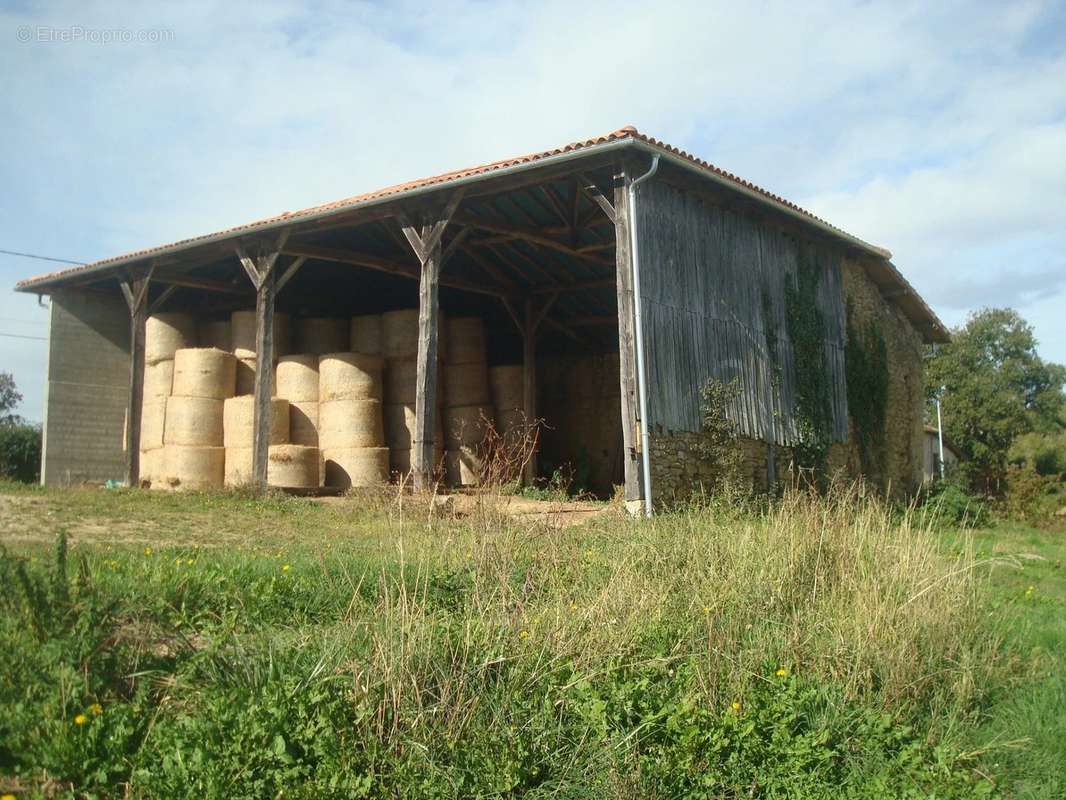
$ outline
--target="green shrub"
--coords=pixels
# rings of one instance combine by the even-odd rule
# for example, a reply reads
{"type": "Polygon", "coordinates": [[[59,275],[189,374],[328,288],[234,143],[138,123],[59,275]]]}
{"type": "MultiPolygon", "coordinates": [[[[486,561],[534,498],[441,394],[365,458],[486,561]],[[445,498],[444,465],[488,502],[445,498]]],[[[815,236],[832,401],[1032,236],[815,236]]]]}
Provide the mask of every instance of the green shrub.
{"type": "Polygon", "coordinates": [[[10,424],[0,424],[0,478],[6,478],[33,484],[39,480],[41,459],[42,434],[39,426],[22,423],[12,423],[10,424]]]}
{"type": "Polygon", "coordinates": [[[993,523],[993,518],[988,505],[983,498],[970,492],[966,478],[959,472],[942,481],[936,480],[929,482],[922,487],[919,497],[923,517],[931,524],[940,527],[955,527],[972,528],[985,527],[993,523]]]}

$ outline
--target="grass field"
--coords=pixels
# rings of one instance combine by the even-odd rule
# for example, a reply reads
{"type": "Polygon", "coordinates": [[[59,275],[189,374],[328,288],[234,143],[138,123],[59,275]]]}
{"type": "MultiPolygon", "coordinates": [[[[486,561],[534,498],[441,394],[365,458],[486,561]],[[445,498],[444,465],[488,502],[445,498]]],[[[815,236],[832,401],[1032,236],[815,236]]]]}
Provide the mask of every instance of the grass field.
{"type": "Polygon", "coordinates": [[[1066,797],[1066,588],[1064,535],[1006,526],[970,534],[939,532],[851,495],[822,501],[796,496],[769,510],[699,509],[640,522],[609,511],[571,529],[501,516],[490,502],[461,518],[434,516],[386,497],[353,497],[331,502],[232,495],[176,495],[94,489],[48,491],[0,485],[0,706],[0,794],[151,797],[1015,797],[1066,797]],[[63,531],[70,547],[55,547],[63,531]]]}

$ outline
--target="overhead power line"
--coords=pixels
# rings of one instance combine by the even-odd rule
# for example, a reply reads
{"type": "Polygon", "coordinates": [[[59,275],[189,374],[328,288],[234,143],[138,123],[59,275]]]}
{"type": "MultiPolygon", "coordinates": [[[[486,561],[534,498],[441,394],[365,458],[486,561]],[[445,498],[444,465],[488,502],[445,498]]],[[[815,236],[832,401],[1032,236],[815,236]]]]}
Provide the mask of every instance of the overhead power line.
{"type": "Polygon", "coordinates": [[[47,341],[47,337],[16,334],[0,332],[0,337],[24,339],[44,341],[47,341]]]}
{"type": "Polygon", "coordinates": [[[75,265],[83,265],[85,262],[71,260],[15,251],[0,249],[0,254],[4,254],[9,255],[45,261],[75,265]]]}

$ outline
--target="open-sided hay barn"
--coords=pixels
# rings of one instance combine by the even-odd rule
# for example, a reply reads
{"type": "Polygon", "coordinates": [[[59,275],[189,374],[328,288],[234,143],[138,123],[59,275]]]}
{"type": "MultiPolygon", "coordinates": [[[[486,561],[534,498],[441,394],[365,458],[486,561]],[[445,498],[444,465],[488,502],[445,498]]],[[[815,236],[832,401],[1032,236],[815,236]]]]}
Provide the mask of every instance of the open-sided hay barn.
{"type": "MultiPolygon", "coordinates": [[[[701,455],[701,388],[712,378],[735,388],[720,394],[721,410],[740,437],[747,477],[764,484],[796,461],[818,460],[825,469],[867,473],[886,486],[908,488],[922,477],[922,343],[946,340],[945,328],[891,262],[889,252],[847,234],[785,200],[630,128],[560,148],[411,182],[351,198],[21,281],[16,289],[52,297],[43,479],[44,483],[143,477],[142,450],[153,459],[137,409],[154,401],[146,395],[145,319],[170,312],[195,317],[199,346],[236,350],[235,393],[254,392],[249,475],[260,484],[267,480],[274,370],[279,357],[301,352],[313,376],[316,355],[334,350],[350,324],[354,353],[382,346],[360,327],[384,313],[409,309],[408,362],[383,360],[385,390],[406,374],[412,396],[385,415],[385,430],[408,423],[403,453],[418,480],[428,480],[442,449],[440,395],[463,397],[444,409],[444,425],[454,424],[455,407],[492,409],[478,365],[516,365],[521,388],[500,402],[545,421],[534,470],[541,475],[568,469],[584,487],[604,496],[619,484],[633,505],[689,492],[715,469],[701,455]],[[450,363],[447,336],[438,343],[443,318],[483,324],[483,334],[469,329],[482,357],[458,340],[450,363]],[[237,350],[238,325],[255,325],[255,344],[237,350]],[[304,336],[277,328],[275,314],[304,336]]],[[[344,416],[344,398],[317,403],[303,393],[290,403],[292,414],[344,416]]],[[[373,379],[345,378],[343,358],[333,370],[373,402],[373,379]]]]}

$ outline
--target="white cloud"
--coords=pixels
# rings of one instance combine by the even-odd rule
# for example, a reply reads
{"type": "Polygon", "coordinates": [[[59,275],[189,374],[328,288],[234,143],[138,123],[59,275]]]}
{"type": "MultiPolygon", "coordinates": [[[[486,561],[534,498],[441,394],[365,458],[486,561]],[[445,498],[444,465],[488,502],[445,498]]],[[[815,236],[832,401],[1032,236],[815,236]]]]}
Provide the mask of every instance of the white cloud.
{"type": "MultiPolygon", "coordinates": [[[[957,320],[967,305],[1000,302],[1008,286],[1023,303],[1042,287],[1061,292],[1062,212],[1066,179],[1066,61],[1045,40],[1062,39],[1066,21],[1055,4],[893,3],[586,3],[542,2],[348,3],[275,0],[250,4],[203,1],[183,4],[54,3],[46,10],[0,12],[0,74],[5,75],[1,129],[0,247],[92,259],[354,194],[380,185],[542,148],[633,124],[804,204],[850,232],[893,249],[897,263],[948,320],[957,320]],[[174,40],[163,44],[15,43],[18,25],[172,30],[174,40]]],[[[1049,355],[1066,362],[1066,322],[1043,312],[1037,327],[1049,355]]],[[[40,359],[16,362],[29,414],[39,407],[40,359]]],[[[9,295],[0,300],[0,316],[36,314],[31,301],[9,295]]],[[[9,282],[38,270],[34,262],[0,260],[0,272],[9,282]]],[[[0,338],[0,364],[23,357],[0,338]]]]}

